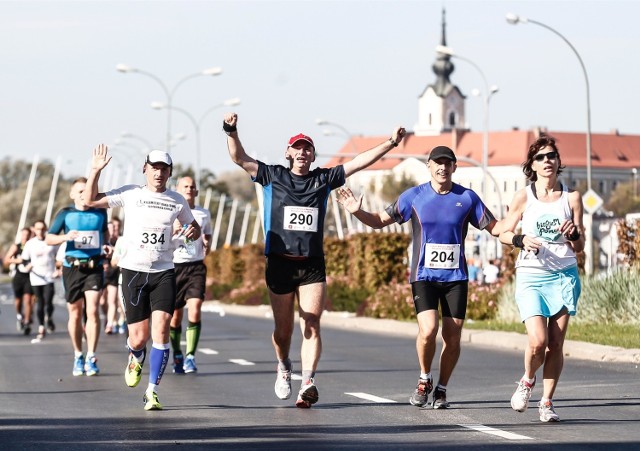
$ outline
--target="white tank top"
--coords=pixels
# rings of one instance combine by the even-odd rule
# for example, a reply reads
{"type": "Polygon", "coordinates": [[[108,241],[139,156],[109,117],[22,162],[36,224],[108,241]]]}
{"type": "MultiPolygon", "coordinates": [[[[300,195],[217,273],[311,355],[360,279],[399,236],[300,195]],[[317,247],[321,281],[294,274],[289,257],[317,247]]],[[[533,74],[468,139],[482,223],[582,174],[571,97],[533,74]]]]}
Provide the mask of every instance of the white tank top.
{"type": "Polygon", "coordinates": [[[556,271],[577,265],[576,255],[566,239],[558,230],[564,219],[572,219],[572,212],[569,204],[567,188],[562,184],[562,193],[559,199],[553,202],[540,202],[533,193],[533,184],[526,187],[527,200],[521,223],[522,227],[522,233],[527,236],[535,238],[543,244],[537,255],[532,252],[521,250],[516,261],[516,266],[521,272],[526,269],[556,271]]]}
{"type": "Polygon", "coordinates": [[[173,257],[174,263],[183,263],[201,261],[205,259],[205,253],[203,237],[212,234],[211,220],[210,211],[201,207],[197,206],[190,211],[201,228],[201,234],[198,239],[189,243],[180,243],[174,252],[173,257]]]}

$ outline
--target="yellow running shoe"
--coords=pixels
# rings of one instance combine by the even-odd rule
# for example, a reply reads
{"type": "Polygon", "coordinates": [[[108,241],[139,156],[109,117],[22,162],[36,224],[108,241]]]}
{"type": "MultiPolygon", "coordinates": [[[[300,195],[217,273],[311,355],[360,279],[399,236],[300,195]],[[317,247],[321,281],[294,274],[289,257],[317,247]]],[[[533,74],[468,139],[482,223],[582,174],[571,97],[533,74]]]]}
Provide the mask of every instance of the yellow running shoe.
{"type": "Polygon", "coordinates": [[[152,388],[148,388],[145,393],[143,398],[144,406],[144,410],[150,411],[151,410],[162,410],[163,408],[158,399],[157,395],[152,388]]]}
{"type": "Polygon", "coordinates": [[[141,379],[142,365],[141,363],[137,361],[132,353],[130,353],[128,362],[127,366],[125,370],[125,381],[127,386],[132,387],[137,386],[141,379]]]}

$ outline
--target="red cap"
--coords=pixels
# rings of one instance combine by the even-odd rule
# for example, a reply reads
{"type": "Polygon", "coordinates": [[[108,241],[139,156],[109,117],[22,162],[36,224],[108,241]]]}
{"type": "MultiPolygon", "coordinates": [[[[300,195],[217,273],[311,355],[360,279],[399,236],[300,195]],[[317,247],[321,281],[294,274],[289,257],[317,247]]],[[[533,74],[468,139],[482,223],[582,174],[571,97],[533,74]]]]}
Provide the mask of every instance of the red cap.
{"type": "Polygon", "coordinates": [[[310,144],[315,148],[315,146],[312,139],[308,136],[301,133],[299,134],[294,136],[289,139],[288,145],[291,146],[297,142],[298,141],[304,141],[310,144]]]}

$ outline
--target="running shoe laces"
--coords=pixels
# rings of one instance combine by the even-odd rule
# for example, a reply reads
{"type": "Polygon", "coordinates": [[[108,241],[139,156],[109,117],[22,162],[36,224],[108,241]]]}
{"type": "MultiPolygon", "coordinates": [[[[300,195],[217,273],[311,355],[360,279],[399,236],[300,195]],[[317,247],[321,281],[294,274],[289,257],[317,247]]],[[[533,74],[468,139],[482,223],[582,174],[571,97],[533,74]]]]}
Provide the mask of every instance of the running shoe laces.
{"type": "Polygon", "coordinates": [[[447,402],[446,395],[446,391],[436,387],[434,393],[432,405],[433,409],[445,409],[449,407],[449,403],[447,402]]]}
{"type": "Polygon", "coordinates": [[[85,363],[84,356],[80,355],[80,356],[75,358],[74,361],[74,365],[73,370],[72,372],[73,376],[80,376],[84,374],[84,367],[85,363]]]}
{"type": "Polygon", "coordinates": [[[281,370],[279,366],[277,368],[277,377],[274,388],[276,396],[280,399],[285,400],[289,399],[291,396],[291,370],[281,370]]]}
{"type": "Polygon", "coordinates": [[[512,409],[518,412],[524,412],[528,409],[529,400],[532,394],[532,391],[535,385],[535,376],[534,380],[531,384],[522,379],[519,381],[518,386],[511,399],[511,405],[512,409]]]}
{"type": "Polygon", "coordinates": [[[91,376],[98,375],[100,370],[99,369],[97,365],[97,359],[94,355],[92,357],[86,360],[84,367],[85,373],[87,376],[91,376]]]}
{"type": "Polygon", "coordinates": [[[428,395],[432,392],[433,386],[432,377],[427,379],[419,379],[417,386],[415,390],[410,398],[410,404],[419,407],[421,407],[427,404],[428,395]]]}
{"type": "Polygon", "coordinates": [[[552,402],[549,400],[543,403],[542,401],[538,404],[538,408],[540,417],[540,421],[545,422],[556,422],[560,421],[559,417],[556,413],[553,406],[552,402]]]}
{"type": "Polygon", "coordinates": [[[143,396],[144,410],[148,411],[153,410],[162,410],[163,406],[160,403],[156,393],[154,392],[152,388],[148,388],[143,396]]]}
{"type": "Polygon", "coordinates": [[[142,364],[136,360],[132,353],[130,353],[128,362],[127,366],[125,370],[125,381],[127,386],[132,387],[137,386],[141,379],[142,364]]]}
{"type": "Polygon", "coordinates": [[[187,355],[186,359],[185,359],[183,368],[185,373],[193,373],[197,372],[197,368],[195,362],[195,357],[192,355],[187,355]]]}
{"type": "Polygon", "coordinates": [[[312,404],[315,404],[319,398],[319,394],[313,378],[311,378],[307,383],[302,385],[297,398],[296,402],[296,406],[300,408],[310,408],[312,404]]]}
{"type": "Polygon", "coordinates": [[[173,372],[177,374],[183,374],[185,373],[184,366],[184,358],[182,353],[175,353],[174,356],[173,372]]]}

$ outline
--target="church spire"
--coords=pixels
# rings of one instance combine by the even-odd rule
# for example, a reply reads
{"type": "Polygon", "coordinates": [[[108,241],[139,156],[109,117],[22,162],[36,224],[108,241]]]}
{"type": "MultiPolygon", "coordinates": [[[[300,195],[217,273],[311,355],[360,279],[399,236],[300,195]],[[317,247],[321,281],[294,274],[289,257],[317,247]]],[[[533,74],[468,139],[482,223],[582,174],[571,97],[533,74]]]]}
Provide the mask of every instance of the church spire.
{"type": "MultiPolygon", "coordinates": [[[[432,66],[432,69],[437,77],[434,85],[434,89],[437,95],[442,97],[445,96],[452,86],[449,77],[454,70],[454,65],[450,62],[451,56],[440,53],[439,52],[436,60],[432,66]]],[[[445,10],[443,7],[442,12],[442,32],[440,45],[446,46],[446,31],[445,10]]]]}

